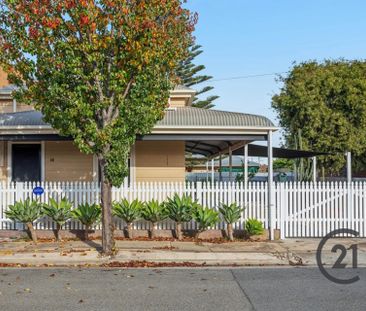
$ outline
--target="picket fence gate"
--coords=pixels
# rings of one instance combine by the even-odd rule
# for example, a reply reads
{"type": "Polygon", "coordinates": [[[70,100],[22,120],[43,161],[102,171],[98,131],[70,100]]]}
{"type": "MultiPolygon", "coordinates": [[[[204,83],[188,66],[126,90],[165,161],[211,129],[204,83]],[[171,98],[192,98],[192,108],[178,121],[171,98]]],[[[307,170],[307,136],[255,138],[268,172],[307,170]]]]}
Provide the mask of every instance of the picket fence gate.
{"type": "MultiPolygon", "coordinates": [[[[348,228],[358,231],[361,237],[366,237],[366,182],[316,182],[286,182],[284,183],[274,183],[271,191],[273,206],[271,211],[272,227],[281,231],[281,238],[300,237],[321,237],[334,229],[343,228],[348,228]]],[[[242,183],[232,182],[210,183],[200,182],[194,183],[150,182],[142,183],[125,184],[121,187],[112,189],[112,201],[118,201],[124,198],[131,200],[136,198],[143,201],[148,201],[152,199],[163,201],[172,196],[176,193],[180,195],[185,194],[189,195],[205,207],[216,209],[223,203],[236,203],[245,208],[241,218],[234,226],[235,229],[243,229],[247,218],[256,218],[263,222],[265,228],[269,228],[268,184],[263,182],[251,182],[246,186],[242,183]]],[[[16,230],[24,227],[6,218],[5,212],[9,206],[18,200],[23,200],[29,197],[47,203],[50,197],[57,199],[65,196],[73,203],[74,207],[82,203],[100,203],[100,185],[96,182],[52,182],[30,183],[8,183],[2,182],[0,186],[0,230],[16,230]],[[44,190],[44,194],[40,196],[35,196],[32,191],[37,186],[41,186],[44,190]]],[[[35,222],[35,228],[43,230],[54,229],[55,225],[47,216],[35,222]]],[[[78,221],[70,220],[65,224],[64,228],[70,230],[79,230],[84,228],[78,221]]],[[[159,229],[174,229],[174,223],[168,219],[159,224],[159,229]]],[[[142,220],[135,223],[135,229],[149,229],[149,223],[142,220]]],[[[185,229],[197,229],[195,222],[185,223],[185,229]]],[[[122,220],[116,219],[116,227],[121,230],[125,225],[122,220]]],[[[225,222],[220,222],[213,229],[225,229],[225,222]]],[[[100,225],[96,225],[95,229],[100,229],[100,225]]]]}

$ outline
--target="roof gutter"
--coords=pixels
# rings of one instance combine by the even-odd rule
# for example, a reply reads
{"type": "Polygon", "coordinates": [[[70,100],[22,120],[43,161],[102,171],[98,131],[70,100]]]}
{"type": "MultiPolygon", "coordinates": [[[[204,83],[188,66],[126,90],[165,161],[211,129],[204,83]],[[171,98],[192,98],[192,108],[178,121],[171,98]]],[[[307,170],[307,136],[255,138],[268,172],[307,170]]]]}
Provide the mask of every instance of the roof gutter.
{"type": "MultiPolygon", "coordinates": [[[[154,128],[151,132],[151,134],[264,134],[270,131],[275,131],[280,128],[274,127],[216,127],[210,126],[206,127],[202,126],[191,128],[193,127],[165,126],[163,127],[159,126],[154,128]]],[[[48,125],[38,126],[0,126],[1,133],[2,135],[21,134],[21,135],[28,134],[56,134],[59,132],[48,125]]]]}

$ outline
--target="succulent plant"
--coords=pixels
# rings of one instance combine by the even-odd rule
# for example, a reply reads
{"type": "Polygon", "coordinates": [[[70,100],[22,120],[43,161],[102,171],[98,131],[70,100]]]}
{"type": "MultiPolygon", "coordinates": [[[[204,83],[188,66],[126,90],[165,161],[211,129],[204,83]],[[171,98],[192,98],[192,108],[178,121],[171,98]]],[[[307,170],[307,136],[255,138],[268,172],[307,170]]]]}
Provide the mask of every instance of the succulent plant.
{"type": "Polygon", "coordinates": [[[151,223],[150,236],[152,238],[154,238],[156,234],[155,233],[157,229],[157,223],[167,218],[168,216],[166,208],[164,203],[160,203],[156,200],[152,200],[150,201],[145,203],[142,208],[141,213],[142,218],[151,223]]]}
{"type": "Polygon", "coordinates": [[[253,218],[251,219],[246,220],[245,225],[245,229],[246,233],[248,236],[259,235],[263,233],[264,232],[263,223],[260,221],[256,219],[253,218]]]}
{"type": "Polygon", "coordinates": [[[193,214],[193,218],[196,222],[198,225],[198,229],[196,234],[196,238],[198,238],[200,233],[215,225],[219,220],[219,216],[218,212],[212,209],[202,207],[198,207],[194,210],[193,214]]]}
{"type": "Polygon", "coordinates": [[[87,203],[83,204],[79,204],[77,209],[73,210],[71,213],[73,218],[81,222],[85,227],[84,234],[84,238],[85,240],[89,240],[89,231],[92,226],[96,223],[100,221],[101,213],[101,207],[97,204],[90,204],[87,203]]]}
{"type": "Polygon", "coordinates": [[[173,198],[169,198],[166,203],[166,207],[169,218],[176,223],[176,236],[179,240],[183,240],[182,227],[182,223],[192,220],[192,216],[194,211],[200,205],[195,201],[188,195],[183,195],[181,198],[178,194],[174,194],[173,198]]]}
{"type": "Polygon", "coordinates": [[[42,217],[43,217],[43,211],[42,204],[39,202],[28,198],[24,201],[21,200],[14,203],[14,205],[9,205],[8,209],[5,213],[8,218],[14,221],[20,222],[26,225],[30,237],[34,243],[37,243],[37,238],[36,233],[33,226],[33,222],[42,217]]]}
{"type": "Polygon", "coordinates": [[[56,224],[56,229],[55,233],[56,237],[56,240],[60,241],[60,231],[62,227],[66,222],[68,220],[71,218],[72,203],[65,197],[60,199],[62,200],[57,201],[53,198],[49,198],[49,202],[48,204],[44,204],[43,207],[45,215],[49,216],[56,224]]]}
{"type": "Polygon", "coordinates": [[[227,235],[230,240],[234,240],[233,233],[233,224],[240,220],[242,212],[243,212],[245,208],[241,208],[240,206],[235,203],[231,203],[233,204],[223,204],[219,207],[219,211],[227,225],[227,235]]]}
{"type": "Polygon", "coordinates": [[[114,202],[113,205],[113,215],[122,219],[126,223],[127,227],[126,230],[127,228],[128,237],[131,238],[133,237],[133,222],[137,220],[141,217],[141,213],[143,205],[144,204],[140,201],[136,199],[131,202],[130,203],[127,199],[123,199],[119,202],[114,202]]]}

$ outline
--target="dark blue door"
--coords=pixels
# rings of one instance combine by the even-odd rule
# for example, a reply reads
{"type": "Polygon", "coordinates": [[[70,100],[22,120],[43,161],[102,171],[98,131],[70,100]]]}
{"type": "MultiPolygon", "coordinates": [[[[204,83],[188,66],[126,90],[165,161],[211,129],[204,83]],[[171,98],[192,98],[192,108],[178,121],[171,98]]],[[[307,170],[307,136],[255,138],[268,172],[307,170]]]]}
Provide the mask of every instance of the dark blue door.
{"type": "Polygon", "coordinates": [[[12,180],[20,182],[33,181],[41,181],[41,144],[12,144],[12,180]]]}

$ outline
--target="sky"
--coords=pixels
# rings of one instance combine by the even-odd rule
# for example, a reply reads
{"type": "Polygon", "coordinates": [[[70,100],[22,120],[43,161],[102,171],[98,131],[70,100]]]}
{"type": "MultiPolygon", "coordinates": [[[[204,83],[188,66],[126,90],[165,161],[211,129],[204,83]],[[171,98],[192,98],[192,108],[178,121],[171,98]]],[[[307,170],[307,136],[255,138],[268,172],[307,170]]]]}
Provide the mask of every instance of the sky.
{"type": "MultiPolygon", "coordinates": [[[[225,0],[188,0],[187,7],[199,14],[199,21],[195,31],[196,43],[202,45],[204,52],[196,59],[196,63],[205,65],[206,69],[204,73],[213,76],[213,80],[221,80],[209,82],[216,89],[210,94],[221,96],[215,103],[216,109],[264,115],[278,125],[276,114],[271,108],[271,97],[279,91],[281,85],[277,82],[275,73],[286,73],[291,67],[294,62],[342,58],[349,59],[364,59],[366,55],[366,0],[225,0]],[[265,75],[240,79],[222,80],[229,78],[254,75],[265,75]]],[[[279,145],[281,141],[281,133],[276,133],[274,137],[274,144],[279,145]]]]}

